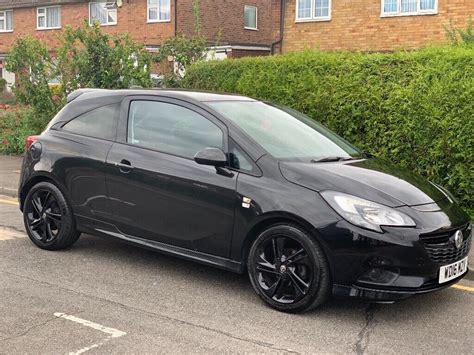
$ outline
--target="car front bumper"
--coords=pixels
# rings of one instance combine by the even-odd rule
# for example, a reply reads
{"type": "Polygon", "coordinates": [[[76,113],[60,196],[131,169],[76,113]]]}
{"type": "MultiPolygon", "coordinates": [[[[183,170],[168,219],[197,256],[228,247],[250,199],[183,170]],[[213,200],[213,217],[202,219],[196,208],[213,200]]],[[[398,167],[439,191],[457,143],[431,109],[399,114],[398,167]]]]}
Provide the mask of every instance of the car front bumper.
{"type": "Polygon", "coordinates": [[[353,226],[344,221],[340,221],[336,224],[325,228],[322,233],[328,251],[333,277],[333,295],[337,297],[343,296],[382,302],[388,302],[403,299],[413,295],[426,293],[442,289],[451,286],[467,275],[469,271],[447,282],[439,283],[440,268],[466,258],[470,250],[472,238],[472,227],[470,223],[464,223],[458,226],[429,232],[406,228],[387,228],[384,233],[376,233],[353,226]],[[457,230],[461,230],[463,234],[463,241],[461,246],[456,247],[452,236],[457,230]]]}
{"type": "Polygon", "coordinates": [[[348,297],[371,301],[378,302],[391,302],[401,300],[415,295],[428,293],[440,290],[451,286],[455,284],[465,277],[469,273],[469,269],[467,272],[455,279],[445,283],[441,284],[434,282],[415,288],[404,288],[400,287],[384,288],[374,288],[366,286],[356,285],[350,286],[334,284],[333,287],[333,297],[348,297]]]}

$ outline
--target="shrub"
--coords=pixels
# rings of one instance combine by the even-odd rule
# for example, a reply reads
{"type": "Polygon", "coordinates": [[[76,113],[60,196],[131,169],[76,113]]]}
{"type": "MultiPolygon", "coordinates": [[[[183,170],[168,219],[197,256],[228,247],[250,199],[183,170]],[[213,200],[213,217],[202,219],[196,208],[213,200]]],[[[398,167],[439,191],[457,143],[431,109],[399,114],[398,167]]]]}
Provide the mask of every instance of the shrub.
{"type": "Polygon", "coordinates": [[[447,39],[449,40],[451,44],[456,45],[474,45],[474,21],[471,15],[468,21],[466,29],[459,29],[454,27],[451,22],[449,27],[445,27],[446,35],[447,39]]]}
{"type": "Polygon", "coordinates": [[[8,57],[7,70],[16,74],[17,79],[13,89],[19,102],[32,108],[37,116],[43,116],[51,118],[65,103],[67,94],[80,87],[88,87],[117,89],[128,88],[133,85],[148,87],[152,84],[150,77],[151,56],[145,49],[143,45],[135,43],[127,35],[111,36],[102,32],[99,25],[89,26],[86,21],[82,27],[75,29],[68,27],[59,36],[60,45],[56,52],[54,59],[44,42],[30,36],[18,37],[14,43],[8,57]],[[60,85],[49,85],[49,82],[60,81],[60,85]]]}
{"type": "Polygon", "coordinates": [[[167,63],[170,62],[170,57],[175,65],[174,65],[169,72],[165,74],[162,86],[167,87],[177,87],[185,74],[188,67],[192,64],[205,58],[206,48],[206,40],[202,37],[199,36],[189,37],[183,34],[177,34],[177,35],[166,40],[161,47],[158,55],[156,61],[161,64],[162,68],[165,68],[167,63]]]}
{"type": "Polygon", "coordinates": [[[0,78],[0,93],[4,91],[5,90],[6,90],[7,83],[6,79],[2,78],[0,78]]]}
{"type": "Polygon", "coordinates": [[[474,177],[473,163],[474,141],[474,47],[451,47],[431,48],[410,52],[399,52],[387,54],[337,53],[311,51],[271,57],[249,58],[197,63],[189,68],[182,87],[239,93],[289,106],[307,114],[363,149],[413,170],[446,187],[455,194],[465,208],[473,209],[474,177]]]}
{"type": "Polygon", "coordinates": [[[62,85],[60,84],[50,84],[49,86],[52,94],[57,96],[61,96],[62,94],[62,85]]]}
{"type": "Polygon", "coordinates": [[[60,38],[61,44],[57,51],[56,66],[56,75],[61,82],[61,90],[65,95],[80,87],[116,89],[124,89],[133,86],[150,87],[152,83],[150,76],[151,56],[146,50],[144,45],[134,42],[126,35],[112,36],[102,31],[99,23],[89,26],[86,20],[82,27],[74,29],[68,26],[60,38]]]}
{"type": "Polygon", "coordinates": [[[15,42],[9,54],[6,66],[7,70],[16,74],[16,81],[13,90],[19,102],[32,107],[38,115],[42,115],[48,117],[52,117],[59,109],[62,103],[58,100],[55,100],[49,87],[48,83],[54,76],[54,68],[53,63],[47,48],[44,43],[30,36],[19,37],[15,42]]]}
{"type": "Polygon", "coordinates": [[[39,134],[47,123],[48,120],[43,116],[36,115],[34,110],[30,108],[25,108],[3,113],[0,114],[0,154],[22,154],[24,151],[26,137],[30,135],[39,134]]]}
{"type": "Polygon", "coordinates": [[[16,98],[13,93],[10,92],[6,90],[0,92],[0,110],[1,112],[1,107],[6,106],[4,105],[12,106],[16,104],[17,103],[16,98]]]}
{"type": "MultiPolygon", "coordinates": [[[[24,151],[24,140],[28,135],[39,134],[51,119],[65,103],[67,94],[80,87],[91,87],[116,89],[127,88],[133,85],[148,87],[152,84],[150,77],[151,56],[142,45],[135,43],[126,36],[111,36],[100,31],[99,25],[90,26],[85,22],[83,27],[76,29],[68,27],[59,37],[61,44],[54,59],[45,44],[39,40],[29,36],[17,38],[9,54],[6,70],[16,73],[17,79],[13,89],[19,102],[29,108],[8,112],[0,112],[0,153],[19,154],[24,151]],[[53,81],[60,81],[60,84],[48,84],[53,81]]],[[[15,103],[15,98],[3,93],[0,97],[0,103],[15,103]]]]}

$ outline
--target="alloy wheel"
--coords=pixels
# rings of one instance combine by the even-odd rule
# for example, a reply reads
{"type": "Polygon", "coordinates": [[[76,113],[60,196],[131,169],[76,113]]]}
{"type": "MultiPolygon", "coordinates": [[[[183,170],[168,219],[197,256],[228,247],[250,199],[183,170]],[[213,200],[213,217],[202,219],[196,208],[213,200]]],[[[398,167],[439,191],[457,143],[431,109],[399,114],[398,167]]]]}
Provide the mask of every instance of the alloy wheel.
{"type": "Polygon", "coordinates": [[[61,229],[62,214],[55,196],[49,191],[40,189],[35,192],[27,202],[26,209],[27,225],[33,237],[43,243],[50,243],[58,236],[61,229]]]}
{"type": "Polygon", "coordinates": [[[292,238],[282,235],[277,235],[265,240],[259,247],[254,265],[256,278],[259,286],[264,293],[270,298],[275,301],[284,304],[289,304],[297,302],[306,296],[312,286],[313,275],[315,270],[306,250],[299,242],[292,238]]]}

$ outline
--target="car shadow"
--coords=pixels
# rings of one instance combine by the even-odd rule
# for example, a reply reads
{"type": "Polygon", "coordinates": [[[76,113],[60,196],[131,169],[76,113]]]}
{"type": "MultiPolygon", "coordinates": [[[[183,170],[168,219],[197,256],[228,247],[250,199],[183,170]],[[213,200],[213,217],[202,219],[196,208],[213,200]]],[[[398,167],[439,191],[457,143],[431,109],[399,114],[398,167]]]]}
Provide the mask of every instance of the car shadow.
{"type": "MultiPolygon", "coordinates": [[[[65,251],[66,253],[87,255],[88,259],[107,260],[112,260],[115,267],[132,269],[137,275],[154,274],[157,270],[168,278],[176,279],[178,283],[182,281],[192,280],[190,287],[203,290],[207,289],[212,285],[213,290],[218,290],[220,296],[229,298],[236,297],[257,307],[264,307],[263,303],[254,293],[246,274],[238,274],[142,248],[134,245],[130,245],[112,238],[102,238],[88,235],[84,235],[73,247],[65,251]]],[[[446,295],[454,290],[445,289],[437,292],[416,296],[390,304],[378,304],[356,299],[331,298],[325,304],[310,312],[291,316],[301,318],[331,318],[336,317],[341,321],[353,319],[355,317],[360,320],[360,315],[376,311],[378,315],[403,314],[427,314],[450,306],[450,298],[446,295]]],[[[278,312],[266,307],[266,311],[278,312]]],[[[385,320],[391,322],[390,317],[385,320]]]]}

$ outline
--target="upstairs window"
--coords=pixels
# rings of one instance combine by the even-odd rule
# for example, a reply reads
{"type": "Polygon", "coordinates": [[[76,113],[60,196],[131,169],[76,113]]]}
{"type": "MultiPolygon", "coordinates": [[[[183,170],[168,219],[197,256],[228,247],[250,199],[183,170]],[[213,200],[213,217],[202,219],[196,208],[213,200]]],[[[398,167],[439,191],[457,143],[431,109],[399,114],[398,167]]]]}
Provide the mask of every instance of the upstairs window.
{"type": "Polygon", "coordinates": [[[89,22],[92,26],[93,23],[98,23],[102,26],[113,25],[117,25],[117,8],[115,2],[90,2],[89,5],[89,22]]]}
{"type": "Polygon", "coordinates": [[[438,8],[438,0],[382,0],[381,16],[401,16],[418,15],[433,14],[437,14],[438,8]]]}
{"type": "Polygon", "coordinates": [[[170,21],[170,0],[147,0],[147,22],[165,22],[170,21]]]}
{"type": "Polygon", "coordinates": [[[9,32],[13,31],[13,12],[12,10],[8,10],[6,11],[0,11],[0,32],[9,32]]]}
{"type": "Polygon", "coordinates": [[[296,0],[296,21],[304,22],[305,21],[327,21],[331,19],[331,0],[296,0]]]}
{"type": "Polygon", "coordinates": [[[244,28],[246,29],[257,30],[257,7],[248,5],[244,5],[244,28]]]}
{"type": "Polygon", "coordinates": [[[60,6],[53,6],[49,7],[45,7],[37,8],[37,29],[41,30],[42,29],[56,29],[61,27],[60,10],[60,6]]]}

